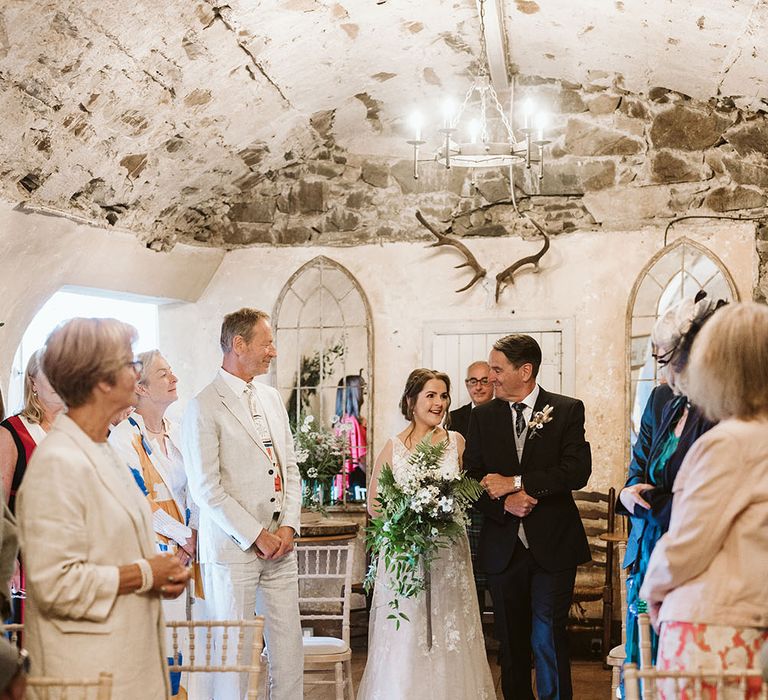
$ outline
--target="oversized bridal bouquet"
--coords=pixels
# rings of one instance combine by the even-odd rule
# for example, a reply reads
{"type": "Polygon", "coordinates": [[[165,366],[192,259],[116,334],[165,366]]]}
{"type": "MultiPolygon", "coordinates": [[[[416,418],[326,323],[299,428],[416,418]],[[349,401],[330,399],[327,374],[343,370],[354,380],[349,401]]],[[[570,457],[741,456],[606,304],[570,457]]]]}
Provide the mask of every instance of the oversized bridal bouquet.
{"type": "Polygon", "coordinates": [[[393,619],[399,630],[401,620],[409,621],[407,615],[399,609],[399,599],[416,597],[421,591],[426,591],[429,612],[430,566],[439,548],[448,546],[464,532],[467,508],[484,493],[482,486],[452,465],[440,465],[448,444],[447,440],[432,446],[429,435],[414,448],[405,468],[399,469],[396,476],[388,463],[384,465],[379,476],[377,493],[380,515],[372,520],[368,530],[367,545],[372,554],[371,563],[365,578],[366,591],[370,591],[375,581],[378,562],[382,561],[385,570],[391,575],[393,598],[389,604],[392,610],[387,619],[393,619]]]}

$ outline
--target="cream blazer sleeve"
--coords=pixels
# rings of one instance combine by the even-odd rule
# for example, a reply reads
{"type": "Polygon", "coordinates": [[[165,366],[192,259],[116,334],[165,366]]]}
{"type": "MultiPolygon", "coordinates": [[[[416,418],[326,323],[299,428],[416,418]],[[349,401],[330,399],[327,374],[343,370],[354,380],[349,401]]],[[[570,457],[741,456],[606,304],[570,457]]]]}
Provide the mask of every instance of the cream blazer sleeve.
{"type": "Polygon", "coordinates": [[[753,497],[745,481],[740,465],[740,443],[721,425],[704,434],[693,446],[682,463],[673,488],[674,498],[669,530],[658,542],[650,558],[648,569],[640,594],[641,598],[654,602],[661,602],[669,592],[703,573],[721,550],[733,523],[753,497]]]}

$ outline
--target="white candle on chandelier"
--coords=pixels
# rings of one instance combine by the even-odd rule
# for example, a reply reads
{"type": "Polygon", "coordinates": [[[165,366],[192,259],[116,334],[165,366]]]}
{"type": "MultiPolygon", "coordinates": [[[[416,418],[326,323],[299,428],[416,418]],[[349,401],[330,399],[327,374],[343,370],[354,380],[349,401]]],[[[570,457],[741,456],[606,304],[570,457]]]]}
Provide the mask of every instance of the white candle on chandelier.
{"type": "Polygon", "coordinates": [[[480,133],[480,120],[474,119],[470,122],[469,127],[470,143],[474,144],[477,143],[478,137],[480,133]]]}
{"type": "Polygon", "coordinates": [[[528,97],[523,103],[524,128],[530,128],[530,119],[533,112],[534,106],[532,100],[528,97]]]}
{"type": "Polygon", "coordinates": [[[414,131],[414,140],[418,141],[421,140],[422,128],[423,123],[423,119],[422,115],[418,112],[414,112],[411,116],[410,121],[412,127],[414,131]]]}
{"type": "Polygon", "coordinates": [[[445,129],[451,128],[452,124],[452,119],[454,111],[454,105],[452,100],[446,99],[443,106],[444,126],[445,129]]]}
{"type": "Polygon", "coordinates": [[[536,122],[537,138],[536,140],[540,141],[544,141],[544,129],[546,128],[548,119],[546,113],[539,113],[536,118],[536,122]]]}

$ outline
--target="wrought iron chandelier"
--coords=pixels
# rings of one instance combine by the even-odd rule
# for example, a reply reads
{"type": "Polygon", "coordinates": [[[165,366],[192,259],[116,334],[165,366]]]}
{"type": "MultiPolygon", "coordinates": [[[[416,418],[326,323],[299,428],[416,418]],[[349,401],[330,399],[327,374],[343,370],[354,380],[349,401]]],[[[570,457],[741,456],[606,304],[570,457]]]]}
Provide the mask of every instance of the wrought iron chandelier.
{"type": "MultiPolygon", "coordinates": [[[[442,144],[434,154],[434,159],[445,167],[478,168],[510,167],[518,163],[525,163],[526,168],[531,168],[532,163],[538,163],[538,178],[542,179],[544,172],[544,148],[550,141],[545,138],[547,115],[542,112],[535,113],[532,101],[527,99],[522,106],[522,127],[517,129],[520,139],[516,136],[512,121],[514,109],[514,81],[510,89],[510,114],[506,114],[491,81],[486,43],[485,0],[479,0],[479,7],[481,51],[478,72],[457,109],[449,99],[444,105],[442,128],[437,130],[442,136],[442,144]],[[495,111],[496,119],[489,123],[495,111]]],[[[411,119],[414,138],[407,141],[413,151],[413,178],[418,179],[419,150],[428,142],[422,138],[423,119],[417,112],[411,119]]]]}

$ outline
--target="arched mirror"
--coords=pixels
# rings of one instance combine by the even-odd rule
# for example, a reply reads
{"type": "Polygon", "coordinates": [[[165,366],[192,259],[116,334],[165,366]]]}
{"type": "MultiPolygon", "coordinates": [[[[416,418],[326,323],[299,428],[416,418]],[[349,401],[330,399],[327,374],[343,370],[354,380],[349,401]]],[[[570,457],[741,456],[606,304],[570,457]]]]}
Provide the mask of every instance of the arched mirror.
{"type": "Polygon", "coordinates": [[[629,299],[627,319],[627,371],[630,397],[629,428],[630,444],[634,443],[640,424],[642,413],[648,398],[657,381],[658,367],[652,355],[651,342],[651,332],[656,320],[666,309],[687,297],[693,298],[699,290],[705,290],[710,298],[732,301],[738,300],[738,293],[732,277],[721,261],[710,251],[703,246],[687,238],[682,237],[656,254],[645,267],[636,281],[629,299]]]}
{"type": "Polygon", "coordinates": [[[281,291],[273,315],[278,353],[275,369],[277,383],[295,430],[301,432],[303,425],[305,431],[297,440],[299,457],[304,436],[317,433],[314,445],[331,435],[339,439],[334,444],[344,450],[342,475],[333,479],[330,494],[324,493],[325,504],[364,500],[369,447],[372,443],[371,406],[373,374],[373,344],[370,308],[362,288],[347,269],[326,257],[320,255],[296,271],[281,291]]]}

